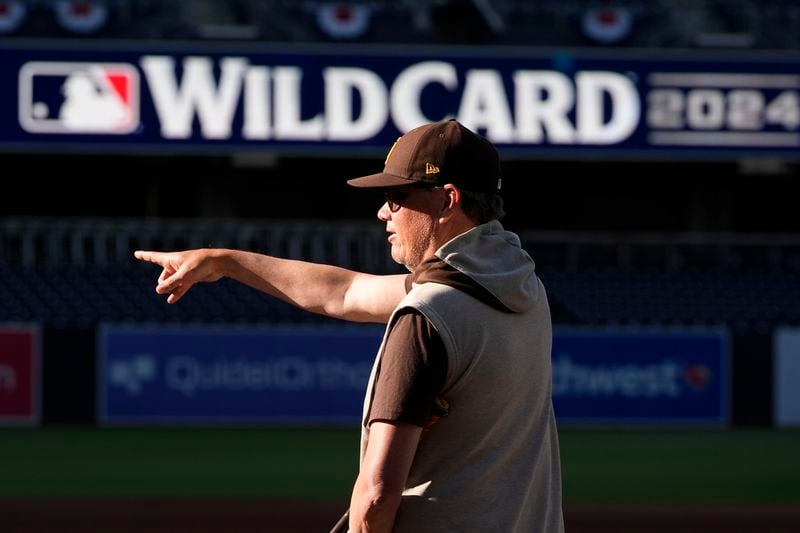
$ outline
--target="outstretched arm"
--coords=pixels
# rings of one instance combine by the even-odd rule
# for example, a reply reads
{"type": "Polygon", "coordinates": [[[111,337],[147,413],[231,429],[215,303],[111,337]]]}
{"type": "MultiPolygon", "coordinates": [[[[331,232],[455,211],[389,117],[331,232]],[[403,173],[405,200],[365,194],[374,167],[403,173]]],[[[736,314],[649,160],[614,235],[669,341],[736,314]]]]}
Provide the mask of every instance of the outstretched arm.
{"type": "Polygon", "coordinates": [[[244,251],[225,249],[198,249],[178,252],[135,251],[134,255],[138,259],[156,264],[163,268],[156,289],[158,294],[169,294],[167,303],[176,303],[195,283],[216,281],[224,277],[229,277],[305,310],[351,321],[385,323],[405,293],[405,275],[381,276],[361,273],[334,266],[280,258],[244,251]]]}

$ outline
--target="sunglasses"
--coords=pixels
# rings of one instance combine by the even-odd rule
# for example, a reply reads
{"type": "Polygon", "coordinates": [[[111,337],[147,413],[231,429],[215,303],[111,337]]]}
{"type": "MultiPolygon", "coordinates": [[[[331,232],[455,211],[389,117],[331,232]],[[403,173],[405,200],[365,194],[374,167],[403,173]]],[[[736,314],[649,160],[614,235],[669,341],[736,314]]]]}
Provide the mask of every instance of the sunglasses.
{"type": "Polygon", "coordinates": [[[420,186],[416,187],[406,187],[399,189],[395,189],[389,190],[384,193],[387,206],[392,213],[397,212],[407,201],[412,191],[417,190],[431,191],[434,190],[441,190],[442,186],[420,186]]]}

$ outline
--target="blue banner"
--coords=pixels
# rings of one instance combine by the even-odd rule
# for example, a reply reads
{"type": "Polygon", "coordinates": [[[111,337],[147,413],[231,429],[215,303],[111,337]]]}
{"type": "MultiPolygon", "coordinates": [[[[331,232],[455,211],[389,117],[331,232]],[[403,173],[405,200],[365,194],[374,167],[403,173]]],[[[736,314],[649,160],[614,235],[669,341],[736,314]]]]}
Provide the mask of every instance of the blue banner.
{"type": "Polygon", "coordinates": [[[574,154],[615,159],[645,154],[689,157],[774,154],[795,159],[800,153],[800,57],[752,52],[708,55],[685,52],[562,50],[530,48],[447,48],[256,45],[223,47],[201,43],[50,42],[0,44],[0,128],[0,148],[76,149],[166,152],[268,150],[275,153],[383,155],[399,135],[425,122],[454,117],[492,140],[506,158],[574,154]]]}
{"type": "Polygon", "coordinates": [[[555,331],[553,346],[553,394],[556,416],[560,424],[620,426],[631,425],[664,426],[727,426],[730,421],[729,342],[727,333],[721,330],[647,329],[565,329],[555,331]]]}
{"type": "Polygon", "coordinates": [[[211,327],[197,328],[155,328],[106,326],[99,329],[98,338],[98,423],[103,424],[254,424],[359,425],[365,391],[375,353],[380,343],[383,328],[371,326],[349,327],[340,329],[278,328],[269,327],[245,329],[211,327]]]}
{"type": "MultiPolygon", "coordinates": [[[[222,425],[227,424],[358,425],[367,381],[384,328],[376,326],[350,326],[342,328],[231,328],[215,327],[191,328],[104,326],[98,332],[98,422],[102,424],[171,424],[222,425]]],[[[559,425],[723,426],[729,424],[729,343],[727,333],[721,330],[623,329],[618,330],[557,328],[553,342],[553,398],[559,425]]]]}

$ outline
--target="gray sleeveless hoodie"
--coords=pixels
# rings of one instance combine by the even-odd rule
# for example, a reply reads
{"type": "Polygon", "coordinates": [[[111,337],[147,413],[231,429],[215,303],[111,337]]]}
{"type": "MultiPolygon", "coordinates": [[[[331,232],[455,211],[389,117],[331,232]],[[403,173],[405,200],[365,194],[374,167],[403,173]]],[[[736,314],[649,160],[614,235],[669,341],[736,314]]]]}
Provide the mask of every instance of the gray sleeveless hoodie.
{"type": "MultiPolygon", "coordinates": [[[[472,279],[501,303],[492,307],[456,288],[438,283],[415,284],[389,320],[387,334],[401,309],[412,307],[424,314],[437,330],[447,351],[448,371],[441,396],[450,404],[449,414],[431,428],[418,445],[393,531],[400,533],[494,532],[555,533],[563,531],[559,448],[551,397],[551,352],[552,332],[549,308],[544,287],[535,273],[534,264],[515,234],[504,230],[497,220],[474,228],[448,242],[435,253],[437,257],[472,279]]],[[[375,378],[386,336],[376,358],[365,399],[364,422],[368,416],[375,378]]],[[[362,424],[362,460],[369,436],[369,428],[362,424]]]]}

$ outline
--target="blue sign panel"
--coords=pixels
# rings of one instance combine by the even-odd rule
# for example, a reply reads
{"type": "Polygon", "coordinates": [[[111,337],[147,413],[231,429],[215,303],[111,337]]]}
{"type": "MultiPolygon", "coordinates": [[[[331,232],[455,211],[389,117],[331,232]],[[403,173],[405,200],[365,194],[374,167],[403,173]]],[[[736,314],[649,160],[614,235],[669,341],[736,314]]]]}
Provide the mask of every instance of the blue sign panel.
{"type": "MultiPolygon", "coordinates": [[[[160,328],[107,326],[100,328],[98,343],[98,421],[102,424],[358,424],[369,373],[384,328],[372,326],[336,328],[160,328]]],[[[728,334],[717,330],[643,330],[557,329],[553,343],[553,399],[559,424],[679,426],[683,425],[726,425],[729,420],[728,334]]]]}
{"type": "Polygon", "coordinates": [[[256,45],[226,49],[201,43],[167,44],[84,43],[68,41],[0,45],[0,132],[0,148],[37,147],[82,148],[97,150],[220,151],[265,150],[277,153],[383,155],[399,135],[425,122],[453,117],[492,140],[504,156],[526,157],[557,156],[575,152],[602,158],[649,154],[692,157],[773,153],[797,159],[800,151],[800,57],[740,53],[704,55],[685,52],[557,50],[530,48],[440,48],[256,45]]]}
{"type": "Polygon", "coordinates": [[[357,425],[360,419],[364,395],[375,353],[380,343],[383,329],[369,326],[334,329],[277,329],[268,327],[253,329],[191,328],[156,328],[107,326],[100,329],[98,343],[98,421],[102,424],[350,424],[357,425]]]}
{"type": "Polygon", "coordinates": [[[729,424],[729,354],[727,333],[719,330],[638,330],[558,329],[554,335],[553,348],[553,395],[555,411],[559,424],[598,425],[698,425],[723,426],[729,424]]]}

